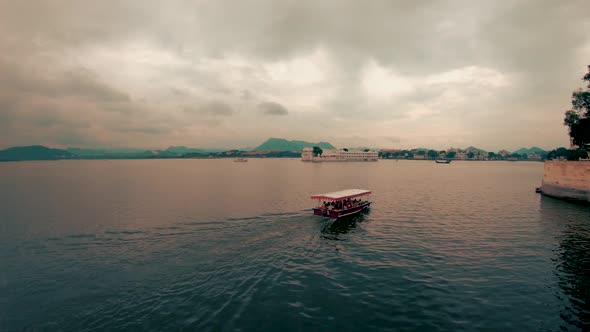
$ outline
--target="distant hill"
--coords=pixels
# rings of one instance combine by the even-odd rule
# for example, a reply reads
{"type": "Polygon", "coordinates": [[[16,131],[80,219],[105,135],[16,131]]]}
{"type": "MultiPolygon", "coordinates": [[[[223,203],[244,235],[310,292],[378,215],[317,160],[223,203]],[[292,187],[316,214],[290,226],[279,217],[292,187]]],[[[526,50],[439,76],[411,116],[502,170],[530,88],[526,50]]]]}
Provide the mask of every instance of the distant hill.
{"type": "Polygon", "coordinates": [[[71,159],[75,158],[77,156],[65,150],[48,148],[44,146],[35,145],[33,146],[15,147],[6,149],[4,150],[0,150],[0,160],[5,161],[39,160],[48,160],[71,159]]]}
{"type": "Polygon", "coordinates": [[[127,156],[136,155],[144,152],[144,149],[124,148],[98,149],[94,149],[76,148],[70,147],[65,150],[82,158],[101,158],[105,157],[118,156],[122,157],[127,156]]]}
{"type": "Polygon", "coordinates": [[[469,149],[470,151],[479,152],[487,152],[487,151],[471,146],[466,149],[469,149]]]}
{"type": "Polygon", "coordinates": [[[138,158],[151,158],[155,156],[165,158],[176,157],[188,154],[196,154],[198,155],[207,153],[224,151],[224,149],[200,149],[190,148],[183,146],[171,146],[164,150],[149,150],[134,148],[119,148],[97,149],[71,148],[67,148],[67,151],[83,159],[125,159],[129,158],[133,159],[138,158]]]}
{"type": "Polygon", "coordinates": [[[291,141],[283,139],[277,138],[270,138],[265,142],[253,150],[256,151],[269,151],[273,150],[282,151],[301,151],[305,147],[312,147],[317,146],[323,149],[335,149],[335,147],[329,143],[325,142],[314,143],[302,141],[291,141]]]}
{"type": "Polygon", "coordinates": [[[542,154],[546,152],[546,151],[540,148],[536,147],[532,147],[529,149],[523,147],[513,152],[513,153],[518,154],[533,154],[531,153],[542,154]]]}
{"type": "Polygon", "coordinates": [[[164,150],[171,153],[182,154],[193,153],[197,153],[201,154],[213,152],[220,152],[228,150],[226,149],[204,149],[190,148],[183,146],[171,146],[164,150]]]}

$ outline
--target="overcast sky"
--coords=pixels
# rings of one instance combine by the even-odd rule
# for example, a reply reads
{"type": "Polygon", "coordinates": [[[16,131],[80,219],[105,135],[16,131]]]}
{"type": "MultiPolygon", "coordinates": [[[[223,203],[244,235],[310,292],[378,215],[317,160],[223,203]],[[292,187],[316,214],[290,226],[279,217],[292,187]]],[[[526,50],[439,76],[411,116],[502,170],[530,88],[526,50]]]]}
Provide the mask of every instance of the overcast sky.
{"type": "Polygon", "coordinates": [[[160,1],[0,0],[0,147],[37,144],[59,147],[166,147],[170,145],[234,148],[256,146],[269,137],[330,142],[339,147],[358,146],[401,148],[419,147],[438,148],[475,146],[494,151],[536,145],[546,149],[568,145],[567,129],[561,124],[573,90],[583,87],[581,79],[590,64],[590,1],[472,1],[360,1],[328,0],[160,1]]]}

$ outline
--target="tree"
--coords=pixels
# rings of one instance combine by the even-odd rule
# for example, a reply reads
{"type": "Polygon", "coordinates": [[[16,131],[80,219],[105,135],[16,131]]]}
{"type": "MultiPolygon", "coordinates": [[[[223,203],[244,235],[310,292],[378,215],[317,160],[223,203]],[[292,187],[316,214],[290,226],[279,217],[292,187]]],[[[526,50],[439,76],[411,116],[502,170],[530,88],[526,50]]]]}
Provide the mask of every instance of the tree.
{"type": "Polygon", "coordinates": [[[551,160],[552,159],[558,159],[559,157],[563,157],[567,156],[569,150],[563,147],[560,147],[560,148],[550,151],[547,156],[547,159],[551,160]]]}
{"type": "Polygon", "coordinates": [[[472,152],[468,152],[470,153],[467,153],[467,157],[470,159],[471,159],[476,155],[472,152]]]}
{"type": "Polygon", "coordinates": [[[348,148],[343,148],[344,151],[347,152],[349,151],[348,148]]]}
{"type": "Polygon", "coordinates": [[[365,152],[369,152],[371,150],[367,148],[367,149],[362,150],[365,152]]]}
{"type": "Polygon", "coordinates": [[[590,64],[588,67],[588,73],[581,80],[588,82],[587,89],[586,91],[581,89],[572,93],[572,109],[565,111],[564,125],[569,126],[569,134],[572,139],[574,144],[585,150],[590,150],[590,64]]]}
{"type": "Polygon", "coordinates": [[[590,150],[588,145],[590,144],[590,117],[579,119],[579,120],[570,127],[570,134],[573,139],[573,143],[581,148],[585,150],[590,150]]]}
{"type": "Polygon", "coordinates": [[[450,151],[446,154],[446,158],[452,159],[456,157],[456,152],[454,151],[450,151]]]}
{"type": "Polygon", "coordinates": [[[488,154],[488,158],[491,160],[496,159],[496,153],[492,152],[489,152],[488,154]]]}
{"type": "Polygon", "coordinates": [[[433,159],[437,157],[439,153],[437,151],[433,150],[429,150],[427,153],[428,157],[433,159]]]}
{"type": "Polygon", "coordinates": [[[313,155],[315,156],[319,156],[317,155],[321,156],[323,152],[323,151],[320,147],[316,146],[314,146],[313,149],[313,155]]]}

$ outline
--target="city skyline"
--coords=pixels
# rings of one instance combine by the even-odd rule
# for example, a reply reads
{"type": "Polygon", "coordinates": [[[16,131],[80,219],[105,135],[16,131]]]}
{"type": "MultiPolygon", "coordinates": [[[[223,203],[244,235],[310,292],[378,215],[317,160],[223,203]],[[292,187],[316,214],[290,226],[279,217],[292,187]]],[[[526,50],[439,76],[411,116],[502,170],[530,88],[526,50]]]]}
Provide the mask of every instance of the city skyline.
{"type": "Polygon", "coordinates": [[[73,1],[0,2],[0,133],[0,150],[13,146],[37,145],[90,148],[187,146],[197,148],[240,148],[256,146],[271,136],[294,140],[327,141],[339,147],[411,148],[418,147],[437,149],[474,146],[489,151],[510,150],[534,146],[548,150],[570,144],[563,118],[565,110],[571,107],[571,92],[583,86],[581,79],[590,60],[590,2],[521,1],[509,3],[475,3],[467,1],[448,1],[432,3],[325,1],[274,2],[262,0],[234,3],[225,1],[188,3],[174,0],[164,5],[154,1],[82,3],[73,1]]]}

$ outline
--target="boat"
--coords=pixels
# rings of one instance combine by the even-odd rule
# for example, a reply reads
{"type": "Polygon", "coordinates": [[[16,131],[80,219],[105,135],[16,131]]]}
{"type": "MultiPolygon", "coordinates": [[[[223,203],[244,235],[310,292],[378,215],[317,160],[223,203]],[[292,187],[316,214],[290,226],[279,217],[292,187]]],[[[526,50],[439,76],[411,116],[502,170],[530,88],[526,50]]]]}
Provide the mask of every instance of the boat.
{"type": "Polygon", "coordinates": [[[371,194],[371,191],[364,189],[347,189],[339,191],[313,195],[309,198],[318,200],[318,206],[313,209],[314,215],[322,216],[336,219],[358,213],[369,208],[372,202],[369,201],[367,196],[371,194]]]}
{"type": "Polygon", "coordinates": [[[450,164],[452,160],[450,159],[435,159],[435,162],[441,164],[450,164]]]}
{"type": "Polygon", "coordinates": [[[246,162],[249,160],[245,158],[237,158],[233,160],[235,161],[233,162],[246,162]]]}

